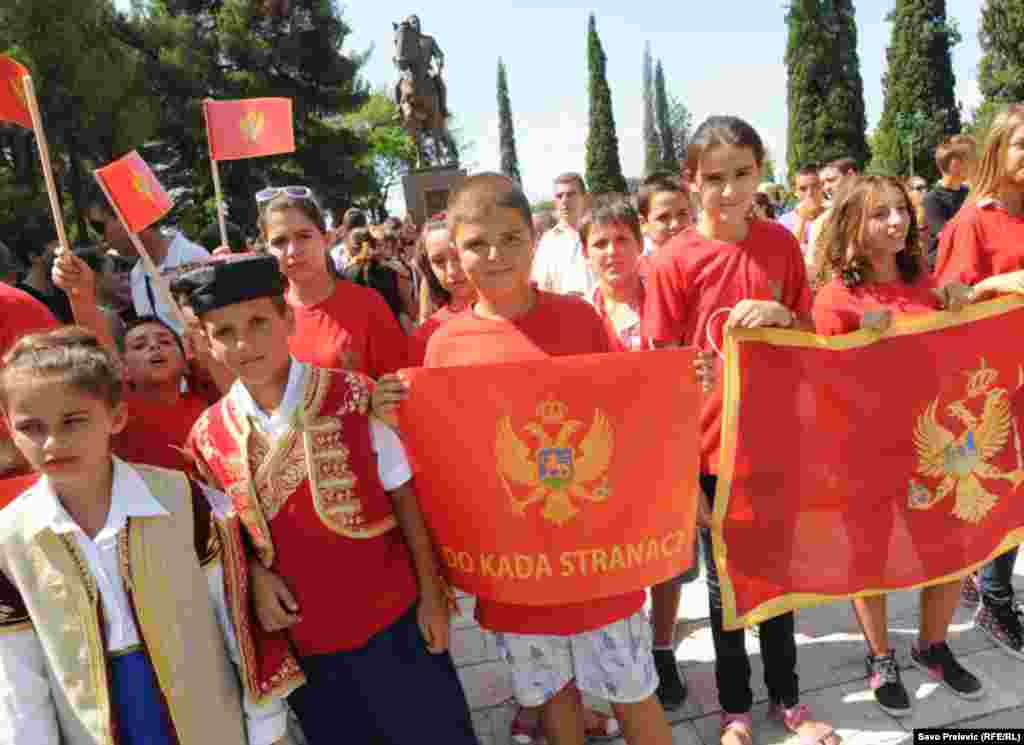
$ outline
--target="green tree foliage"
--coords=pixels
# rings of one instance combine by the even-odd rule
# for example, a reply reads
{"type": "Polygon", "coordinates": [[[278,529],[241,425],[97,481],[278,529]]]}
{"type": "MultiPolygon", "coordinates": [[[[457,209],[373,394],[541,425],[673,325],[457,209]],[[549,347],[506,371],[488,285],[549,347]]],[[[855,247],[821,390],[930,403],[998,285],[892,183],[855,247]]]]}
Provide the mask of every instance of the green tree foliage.
{"type": "Polygon", "coordinates": [[[653,62],[649,42],[645,45],[642,64],[643,128],[644,166],[644,175],[650,175],[659,169],[661,158],[661,145],[655,121],[654,92],[654,79],[653,62]]]}
{"type": "Polygon", "coordinates": [[[655,68],[654,87],[654,107],[657,132],[659,139],[659,165],[657,170],[670,172],[674,173],[678,171],[678,146],[672,114],[672,103],[667,92],[665,77],[662,64],[659,59],[655,68]]]}
{"type": "Polygon", "coordinates": [[[960,112],[955,99],[955,81],[951,60],[951,47],[960,41],[959,31],[946,17],[946,0],[898,0],[887,19],[892,23],[891,41],[887,51],[888,68],[883,78],[884,108],[875,137],[875,170],[895,175],[907,175],[913,165],[915,172],[930,180],[937,178],[938,174],[933,155],[936,147],[947,137],[961,130],[960,112]]]}
{"type": "Polygon", "coordinates": [[[586,179],[592,193],[626,192],[626,185],[621,166],[610,91],[606,77],[606,57],[597,32],[595,14],[590,14],[588,26],[588,59],[590,79],[589,90],[590,112],[589,130],[586,145],[586,179]]]}
{"type": "Polygon", "coordinates": [[[279,95],[293,100],[296,152],[290,155],[220,163],[221,179],[232,220],[252,230],[257,216],[253,193],[263,186],[300,183],[312,187],[326,205],[341,208],[378,189],[375,170],[367,167],[367,140],[345,126],[340,115],[359,109],[370,93],[357,77],[366,55],[341,52],[350,30],[333,0],[298,0],[268,4],[263,0],[151,0],[142,10],[115,19],[115,34],[143,56],[148,84],[160,107],[161,117],[156,139],[147,142],[143,154],[161,169],[161,179],[176,192],[175,218],[189,231],[205,226],[213,219],[213,192],[201,103],[204,98],[233,99],[279,95]]]}
{"type": "Polygon", "coordinates": [[[1024,16],[1024,4],[1016,0],[987,0],[981,12],[979,39],[983,52],[979,67],[979,85],[983,98],[982,104],[975,113],[970,132],[982,142],[998,108],[1007,103],[1024,101],[1024,16]]]}
{"type": "Polygon", "coordinates": [[[785,59],[788,71],[788,107],[787,160],[790,179],[797,168],[805,164],[827,161],[846,156],[853,157],[862,168],[871,156],[865,135],[866,127],[862,80],[857,49],[857,31],[852,0],[791,0],[787,14],[788,38],[785,59]]]}
{"type": "Polygon", "coordinates": [[[497,98],[499,118],[499,125],[501,160],[501,172],[518,183],[522,182],[517,155],[513,120],[509,95],[506,69],[503,62],[499,57],[497,75],[497,98]]]}
{"type": "Polygon", "coordinates": [[[358,110],[344,116],[342,120],[345,128],[366,141],[367,149],[356,161],[357,167],[371,174],[372,189],[356,203],[369,210],[379,219],[386,217],[386,206],[390,193],[416,159],[415,143],[397,122],[398,109],[391,97],[382,89],[373,93],[358,110]]]}
{"type": "MultiPolygon", "coordinates": [[[[83,192],[92,181],[91,169],[128,150],[152,135],[156,127],[159,108],[148,92],[140,55],[113,37],[109,29],[115,11],[109,0],[6,0],[0,7],[0,53],[11,55],[29,69],[36,91],[71,240],[87,240],[88,236],[81,215],[83,192]]],[[[18,242],[23,225],[51,221],[38,154],[32,133],[16,127],[0,125],[0,232],[12,243],[18,242]]]]}

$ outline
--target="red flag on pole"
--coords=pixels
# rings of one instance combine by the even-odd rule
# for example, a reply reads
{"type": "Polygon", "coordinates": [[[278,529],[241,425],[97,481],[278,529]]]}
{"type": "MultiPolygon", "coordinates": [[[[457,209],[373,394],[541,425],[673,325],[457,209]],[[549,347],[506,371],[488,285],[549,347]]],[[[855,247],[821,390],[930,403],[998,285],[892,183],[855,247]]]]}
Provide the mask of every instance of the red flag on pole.
{"type": "Polygon", "coordinates": [[[725,628],[751,625],[785,612],[834,600],[948,582],[1024,541],[1024,447],[1020,433],[1024,399],[1024,365],[1018,348],[1007,340],[1018,338],[1024,323],[1024,302],[1014,297],[971,306],[959,313],[936,313],[899,319],[881,340],[869,330],[830,338],[770,329],[745,330],[727,335],[722,453],[714,516],[715,559],[721,582],[725,628]]]}
{"type": "Polygon", "coordinates": [[[33,129],[31,116],[23,84],[23,79],[30,74],[26,68],[8,56],[0,55],[0,121],[13,123],[28,129],[33,129]]]}
{"type": "Polygon", "coordinates": [[[291,98],[254,98],[228,101],[204,101],[207,131],[212,160],[229,160],[251,158],[295,151],[291,98]]]}
{"type": "Polygon", "coordinates": [[[173,205],[172,200],[157,179],[148,165],[135,150],[115,161],[96,170],[96,175],[102,184],[121,215],[127,228],[134,233],[139,233],[165,215],[173,205]]]}

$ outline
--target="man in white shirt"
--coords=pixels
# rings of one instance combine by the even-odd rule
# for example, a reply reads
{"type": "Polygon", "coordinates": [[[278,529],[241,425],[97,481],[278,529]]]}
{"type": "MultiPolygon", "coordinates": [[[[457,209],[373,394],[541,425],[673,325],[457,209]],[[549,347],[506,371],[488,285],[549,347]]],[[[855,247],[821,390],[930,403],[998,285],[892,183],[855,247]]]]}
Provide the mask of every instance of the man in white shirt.
{"type": "Polygon", "coordinates": [[[554,199],[557,208],[559,223],[541,237],[535,253],[532,276],[539,289],[560,294],[573,294],[588,298],[594,284],[577,230],[577,226],[585,208],[587,195],[584,181],[578,173],[566,173],[556,178],[554,199]]]}
{"type": "MultiPolygon", "coordinates": [[[[210,254],[206,249],[190,241],[179,231],[171,237],[165,235],[156,224],[139,233],[139,239],[162,275],[166,275],[176,268],[186,264],[209,261],[210,254]]],[[[184,333],[184,327],[165,302],[157,285],[146,270],[142,260],[136,262],[130,274],[132,304],[136,315],[155,315],[170,326],[180,335],[184,333]]],[[[123,257],[137,257],[138,253],[126,230],[100,194],[99,198],[93,198],[86,212],[87,220],[95,232],[104,239],[111,248],[123,257]]]]}

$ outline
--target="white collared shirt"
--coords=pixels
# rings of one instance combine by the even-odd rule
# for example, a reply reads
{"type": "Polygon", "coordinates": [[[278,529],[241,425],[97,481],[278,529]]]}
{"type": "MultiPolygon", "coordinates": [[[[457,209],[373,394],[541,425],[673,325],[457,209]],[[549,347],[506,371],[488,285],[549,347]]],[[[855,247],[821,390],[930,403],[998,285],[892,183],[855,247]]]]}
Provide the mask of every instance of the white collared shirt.
{"type": "Polygon", "coordinates": [[[532,279],[536,282],[539,289],[560,294],[574,294],[587,298],[595,283],[584,255],[579,233],[568,225],[560,224],[543,234],[536,251],[532,271],[532,279]]]}
{"type": "MultiPolygon", "coordinates": [[[[19,498],[30,498],[45,516],[45,525],[57,533],[71,535],[79,546],[100,593],[108,652],[135,646],[140,640],[121,574],[118,553],[118,535],[126,526],[128,517],[152,517],[168,514],[133,467],[115,457],[110,511],[105,525],[91,540],[61,505],[45,476],[19,498]]],[[[47,658],[35,630],[29,628],[0,635],[0,745],[61,745],[56,711],[51,694],[47,658]]],[[[276,699],[262,705],[253,704],[247,695],[242,697],[249,745],[271,745],[284,735],[287,725],[287,711],[282,700],[276,699]]],[[[205,568],[212,607],[224,637],[226,652],[236,667],[240,664],[239,647],[226,605],[223,571],[220,562],[213,562],[205,568]]],[[[54,623],[61,623],[61,619],[50,619],[54,623]]]]}
{"type": "MultiPolygon", "coordinates": [[[[136,315],[155,315],[172,327],[180,336],[185,330],[161,299],[156,286],[148,276],[142,258],[133,267],[130,274],[131,294],[133,305],[136,315]]],[[[183,233],[178,232],[170,242],[166,255],[157,268],[163,275],[179,266],[188,263],[209,261],[210,255],[206,249],[188,240],[183,233]]]]}
{"type": "MultiPolygon", "coordinates": [[[[292,358],[287,385],[280,406],[273,412],[268,413],[262,410],[240,379],[233,384],[228,393],[232,398],[241,415],[249,417],[253,424],[274,441],[286,433],[299,413],[302,402],[309,366],[292,358]]],[[[377,456],[378,474],[385,491],[393,491],[412,479],[412,473],[404,447],[395,432],[381,421],[371,417],[369,422],[372,446],[377,456]]]]}
{"type": "Polygon", "coordinates": [[[94,538],[90,538],[70,516],[62,505],[44,475],[30,490],[45,515],[46,525],[58,534],[71,535],[81,551],[100,591],[108,652],[115,652],[140,644],[140,639],[121,574],[118,550],[118,536],[126,526],[128,517],[144,517],[167,516],[167,512],[153,496],[140,475],[121,460],[115,458],[110,511],[105,524],[94,538]]]}

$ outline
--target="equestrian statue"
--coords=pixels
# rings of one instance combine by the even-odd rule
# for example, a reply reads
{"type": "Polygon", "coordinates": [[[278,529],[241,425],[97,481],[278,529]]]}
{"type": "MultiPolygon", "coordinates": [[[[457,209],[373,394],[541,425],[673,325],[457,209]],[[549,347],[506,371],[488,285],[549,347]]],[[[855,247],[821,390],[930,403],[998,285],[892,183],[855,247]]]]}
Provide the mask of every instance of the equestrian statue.
{"type": "Polygon", "coordinates": [[[457,166],[459,158],[456,145],[448,127],[447,92],[442,76],[444,68],[444,55],[434,38],[421,33],[419,17],[414,14],[394,25],[394,61],[400,76],[395,88],[395,101],[399,109],[402,127],[410,134],[416,146],[418,168],[430,166],[457,166]]]}

